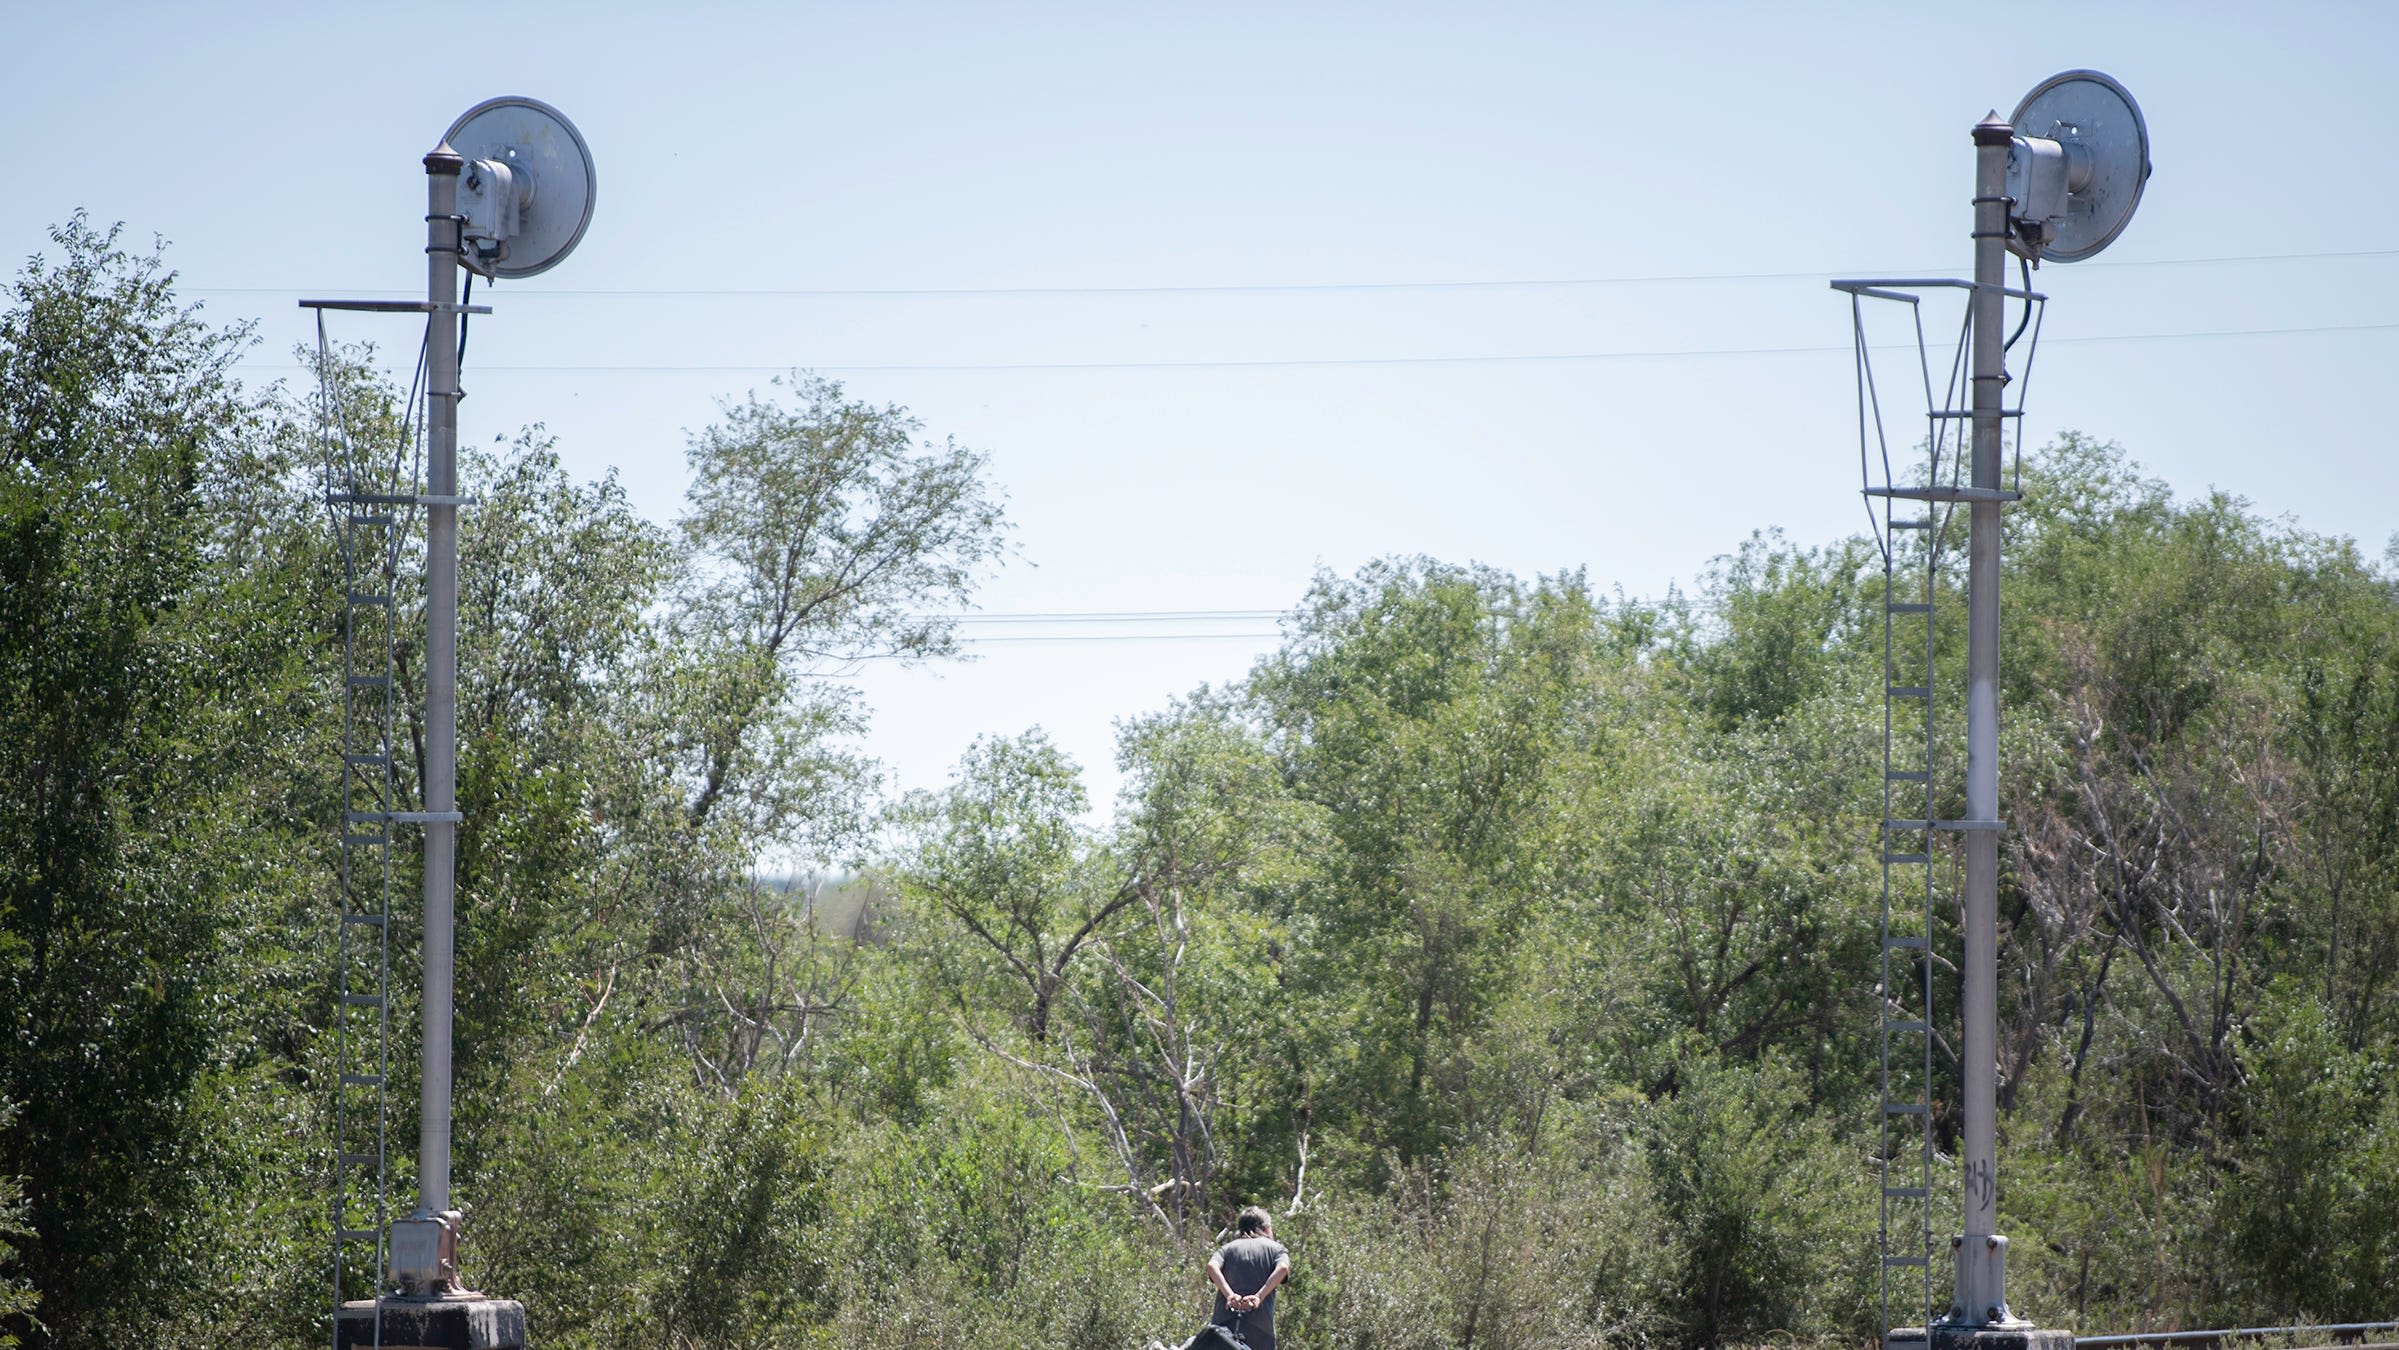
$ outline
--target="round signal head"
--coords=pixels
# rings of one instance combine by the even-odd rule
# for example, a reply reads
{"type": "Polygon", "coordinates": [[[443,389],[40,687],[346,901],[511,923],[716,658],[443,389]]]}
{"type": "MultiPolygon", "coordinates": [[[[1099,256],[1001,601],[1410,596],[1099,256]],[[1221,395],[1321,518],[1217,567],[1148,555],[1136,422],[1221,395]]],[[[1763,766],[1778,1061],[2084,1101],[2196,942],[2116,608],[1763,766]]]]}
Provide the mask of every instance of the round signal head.
{"type": "Polygon", "coordinates": [[[2120,83],[2100,71],[2069,70],[2041,82],[2021,101],[2010,120],[2016,135],[2054,140],[2081,148],[2090,165],[2086,181],[2068,196],[2066,212],[2040,253],[2043,259],[2069,263],[2096,255],[2119,235],[2136,209],[2150,170],[2148,133],[2138,105],[2120,83]]]}
{"type": "Polygon", "coordinates": [[[589,149],[573,124],[555,108],[534,99],[506,95],[473,106],[450,127],[443,140],[467,161],[492,160],[508,165],[512,173],[530,176],[532,188],[520,211],[517,231],[508,241],[507,256],[492,263],[491,272],[501,278],[522,278],[548,270],[574,249],[588,227],[596,197],[596,175],[589,149]]]}

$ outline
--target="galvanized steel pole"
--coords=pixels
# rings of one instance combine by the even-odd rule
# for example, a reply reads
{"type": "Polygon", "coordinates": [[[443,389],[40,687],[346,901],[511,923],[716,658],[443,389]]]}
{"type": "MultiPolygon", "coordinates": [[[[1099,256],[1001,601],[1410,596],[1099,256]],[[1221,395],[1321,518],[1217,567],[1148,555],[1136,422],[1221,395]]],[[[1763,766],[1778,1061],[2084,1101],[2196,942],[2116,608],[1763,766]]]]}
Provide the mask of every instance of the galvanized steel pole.
{"type": "Polygon", "coordinates": [[[459,392],[458,281],[463,225],[458,213],[459,179],[465,160],[445,143],[423,158],[428,182],[427,240],[428,290],[427,392],[428,397],[426,731],[421,1038],[420,1199],[413,1213],[394,1227],[394,1272],[405,1288],[431,1293],[454,1277],[447,1214],[449,1209],[456,821],[457,407],[459,392]]]}
{"type": "Polygon", "coordinates": [[[427,608],[427,724],[426,811],[435,817],[425,826],[423,1043],[423,1113],[420,1142],[420,1205],[437,1215],[448,1209],[454,945],[455,822],[437,818],[456,811],[457,412],[459,375],[457,306],[461,223],[456,219],[458,181],[464,160],[445,145],[425,158],[429,177],[428,298],[431,305],[428,351],[428,407],[427,608]]]}
{"type": "Polygon", "coordinates": [[[2009,208],[2005,193],[2013,129],[1994,113],[1975,127],[1974,274],[1971,333],[1971,484],[1976,493],[1969,504],[1969,587],[1962,981],[1963,1220],[1952,1321],[1981,1326],[2008,1320],[2004,1289],[2005,1243],[1996,1226],[1996,1026],[1998,698],[2000,612],[2005,296],[2009,208]]]}

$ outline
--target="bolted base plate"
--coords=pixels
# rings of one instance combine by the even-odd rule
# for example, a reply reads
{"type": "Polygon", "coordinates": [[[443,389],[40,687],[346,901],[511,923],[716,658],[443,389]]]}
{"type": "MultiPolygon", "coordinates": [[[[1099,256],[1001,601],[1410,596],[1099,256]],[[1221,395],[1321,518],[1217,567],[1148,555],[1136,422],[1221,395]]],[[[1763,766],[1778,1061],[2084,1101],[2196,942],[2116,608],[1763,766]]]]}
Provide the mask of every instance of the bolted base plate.
{"type": "Polygon", "coordinates": [[[380,1304],[380,1337],[377,1333],[377,1303],[371,1300],[343,1302],[337,1314],[336,1350],[401,1350],[412,1347],[428,1350],[524,1350],[526,1340],[524,1308],[520,1302],[468,1294],[429,1299],[386,1297],[380,1304]]]}

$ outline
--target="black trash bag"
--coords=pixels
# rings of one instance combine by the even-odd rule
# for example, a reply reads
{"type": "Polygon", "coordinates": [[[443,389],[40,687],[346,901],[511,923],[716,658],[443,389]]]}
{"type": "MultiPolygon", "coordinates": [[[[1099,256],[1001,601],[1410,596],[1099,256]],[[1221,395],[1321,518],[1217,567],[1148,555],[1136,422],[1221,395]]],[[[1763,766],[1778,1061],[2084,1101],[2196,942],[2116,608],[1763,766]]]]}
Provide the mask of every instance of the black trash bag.
{"type": "Polygon", "coordinates": [[[1181,1347],[1181,1350],[1249,1350],[1247,1343],[1239,1334],[1239,1318],[1237,1314],[1234,1328],[1228,1328],[1212,1321],[1181,1347]]]}

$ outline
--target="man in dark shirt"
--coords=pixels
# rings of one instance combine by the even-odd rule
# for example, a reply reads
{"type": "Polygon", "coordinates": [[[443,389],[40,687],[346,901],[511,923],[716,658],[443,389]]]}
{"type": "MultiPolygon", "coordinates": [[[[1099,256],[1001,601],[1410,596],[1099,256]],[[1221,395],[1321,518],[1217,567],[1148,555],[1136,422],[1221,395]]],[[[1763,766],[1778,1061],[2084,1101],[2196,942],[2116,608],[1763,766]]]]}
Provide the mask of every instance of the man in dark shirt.
{"type": "Polygon", "coordinates": [[[1209,1260],[1206,1273],[1216,1289],[1216,1303],[1212,1323],[1232,1329],[1253,1350],[1275,1350],[1274,1307],[1276,1290],[1289,1277],[1290,1265],[1287,1249],[1273,1238],[1270,1217],[1260,1206],[1245,1207],[1238,1216],[1235,1239],[1221,1247],[1209,1260]]]}

